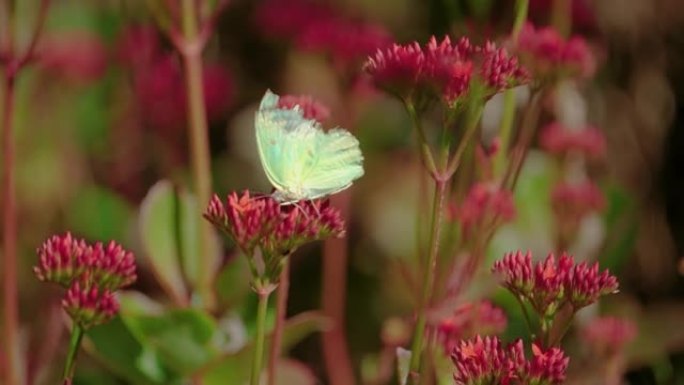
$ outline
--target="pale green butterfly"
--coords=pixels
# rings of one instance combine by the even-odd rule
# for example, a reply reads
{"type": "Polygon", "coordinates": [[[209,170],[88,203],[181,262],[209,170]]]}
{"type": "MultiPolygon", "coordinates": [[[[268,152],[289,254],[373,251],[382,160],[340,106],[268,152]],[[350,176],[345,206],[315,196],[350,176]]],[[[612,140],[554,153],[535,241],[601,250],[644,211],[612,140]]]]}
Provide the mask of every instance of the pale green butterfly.
{"type": "Polygon", "coordinates": [[[358,140],[346,130],[339,128],[324,131],[317,121],[304,118],[302,109],[297,106],[292,109],[278,108],[279,96],[268,90],[263,97],[255,118],[256,138],[261,162],[267,177],[276,190],[272,197],[282,203],[292,203],[302,200],[308,200],[320,198],[342,191],[351,186],[352,182],[362,176],[364,172],[362,164],[363,159],[358,140]]]}

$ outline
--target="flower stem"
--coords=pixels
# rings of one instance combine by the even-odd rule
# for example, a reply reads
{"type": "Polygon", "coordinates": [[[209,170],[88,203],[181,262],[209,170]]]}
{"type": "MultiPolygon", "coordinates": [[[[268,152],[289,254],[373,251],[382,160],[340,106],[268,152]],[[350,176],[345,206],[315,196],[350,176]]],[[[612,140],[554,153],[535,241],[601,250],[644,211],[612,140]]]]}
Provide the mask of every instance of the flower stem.
{"type": "Polygon", "coordinates": [[[447,178],[451,178],[458,168],[460,166],[461,160],[473,137],[477,130],[484,107],[484,103],[480,101],[475,101],[468,109],[468,115],[467,115],[465,131],[453,156],[449,162],[446,172],[447,178]]]}
{"type": "Polygon", "coordinates": [[[545,93],[543,90],[537,90],[532,92],[531,98],[525,110],[518,140],[511,152],[511,158],[508,169],[502,179],[501,186],[513,191],[530,147],[531,143],[534,138],[541,111],[541,101],[543,100],[545,93]]]}
{"type": "Polygon", "coordinates": [[[561,35],[566,37],[570,35],[572,24],[572,0],[554,0],[553,3],[552,13],[551,17],[552,17],[551,23],[557,30],[561,35]]]}
{"type": "MultiPolygon", "coordinates": [[[[210,159],[208,139],[208,128],[202,82],[203,76],[202,54],[204,42],[199,33],[197,12],[195,2],[191,0],[182,0],[182,19],[183,41],[178,47],[184,63],[187,98],[188,123],[191,151],[192,174],[199,210],[197,215],[202,215],[201,211],[208,204],[211,193],[211,180],[210,159]]],[[[211,225],[206,221],[200,220],[198,249],[199,267],[197,288],[203,301],[204,307],[210,309],[214,306],[215,300],[211,287],[212,283],[211,270],[214,244],[211,225]]]]}
{"type": "Polygon", "coordinates": [[[256,339],[253,354],[251,370],[250,385],[260,385],[260,378],[264,353],[265,337],[266,319],[268,303],[268,299],[270,295],[270,291],[258,292],[258,302],[256,339]]]}
{"type": "Polygon", "coordinates": [[[290,263],[289,255],[284,262],[282,270],[280,274],[279,283],[277,290],[276,317],[274,329],[271,340],[269,355],[267,379],[269,385],[276,385],[277,364],[280,357],[280,352],[282,348],[282,337],[286,316],[289,291],[290,263]]]}
{"type": "Polygon", "coordinates": [[[421,361],[426,325],[427,311],[431,300],[433,284],[435,278],[440,241],[443,216],[447,184],[448,180],[436,179],[435,194],[433,204],[432,220],[430,231],[430,249],[427,263],[424,267],[424,274],[422,291],[419,306],[417,319],[414,332],[414,339],[412,345],[411,352],[412,352],[409,370],[411,374],[409,376],[411,383],[417,384],[420,383],[419,375],[421,367],[421,361]]]}
{"type": "Polygon", "coordinates": [[[517,0],[515,6],[515,18],[511,34],[511,36],[514,42],[517,41],[518,38],[527,18],[529,5],[529,0],[517,0]]]}
{"type": "Polygon", "coordinates": [[[6,66],[4,72],[4,98],[2,136],[3,168],[2,173],[2,200],[3,222],[3,280],[4,296],[3,300],[4,320],[3,336],[6,360],[5,367],[5,385],[19,385],[19,337],[17,273],[17,228],[16,195],[14,181],[14,168],[15,156],[13,138],[13,127],[16,75],[11,68],[6,66]]]}
{"type": "Polygon", "coordinates": [[[74,375],[75,369],[76,358],[84,335],[84,329],[78,325],[79,324],[74,323],[71,336],[69,345],[69,349],[65,365],[63,377],[65,384],[71,384],[74,375]]]}

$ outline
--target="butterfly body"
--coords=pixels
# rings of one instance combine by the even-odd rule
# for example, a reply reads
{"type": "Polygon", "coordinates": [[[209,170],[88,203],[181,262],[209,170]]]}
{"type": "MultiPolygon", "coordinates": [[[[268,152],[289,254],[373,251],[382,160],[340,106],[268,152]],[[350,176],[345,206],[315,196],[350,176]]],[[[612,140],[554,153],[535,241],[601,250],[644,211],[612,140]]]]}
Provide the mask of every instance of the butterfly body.
{"type": "Polygon", "coordinates": [[[278,96],[267,90],[261,104],[255,120],[257,143],[261,162],[267,177],[276,190],[272,197],[283,203],[291,203],[301,200],[317,199],[343,190],[351,186],[353,181],[363,175],[362,156],[357,139],[349,132],[340,128],[324,131],[315,120],[305,119],[300,108],[288,109],[278,108],[278,96]]]}

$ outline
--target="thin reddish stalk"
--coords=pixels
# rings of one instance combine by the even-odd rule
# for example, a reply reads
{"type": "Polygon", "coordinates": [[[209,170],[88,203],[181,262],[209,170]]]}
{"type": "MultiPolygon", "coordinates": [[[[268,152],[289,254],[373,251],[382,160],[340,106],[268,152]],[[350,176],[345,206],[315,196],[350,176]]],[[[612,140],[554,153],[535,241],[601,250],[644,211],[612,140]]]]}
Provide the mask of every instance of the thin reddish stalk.
{"type": "Polygon", "coordinates": [[[19,369],[19,339],[17,263],[17,227],[16,198],[14,180],[14,168],[15,156],[13,138],[13,128],[16,70],[7,65],[4,70],[3,99],[4,97],[2,136],[3,167],[2,178],[3,240],[3,282],[4,294],[3,299],[4,321],[3,337],[6,357],[5,370],[5,385],[18,385],[20,376],[19,369]]]}
{"type": "Polygon", "coordinates": [[[276,376],[278,364],[280,358],[282,347],[282,340],[283,330],[286,318],[289,291],[290,269],[290,257],[286,257],[286,260],[280,275],[277,292],[276,315],[275,323],[270,346],[269,354],[268,371],[267,375],[268,385],[275,385],[277,380],[276,376]]]}
{"type": "MultiPolygon", "coordinates": [[[[355,383],[353,368],[348,349],[346,338],[344,318],[345,314],[348,245],[346,239],[331,238],[325,241],[323,250],[322,312],[332,319],[333,326],[322,334],[322,340],[324,359],[327,373],[331,385],[346,385],[355,383]]],[[[351,191],[347,190],[330,198],[331,203],[340,210],[342,216],[346,221],[350,215],[351,191]]]]}

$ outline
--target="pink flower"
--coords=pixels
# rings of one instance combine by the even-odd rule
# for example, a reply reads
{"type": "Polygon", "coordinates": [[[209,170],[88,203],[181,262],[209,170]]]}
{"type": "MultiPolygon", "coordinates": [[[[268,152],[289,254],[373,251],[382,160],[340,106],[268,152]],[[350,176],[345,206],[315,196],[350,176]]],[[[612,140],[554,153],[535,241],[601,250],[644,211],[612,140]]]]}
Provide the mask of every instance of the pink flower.
{"type": "Polygon", "coordinates": [[[89,246],[81,239],[74,239],[71,234],[67,232],[64,236],[53,236],[44,242],[37,252],[39,259],[39,264],[33,268],[34,272],[39,280],[56,283],[64,287],[69,287],[75,278],[81,276],[90,264],[89,258],[90,254],[89,246]]]}
{"type": "Polygon", "coordinates": [[[473,46],[467,38],[461,38],[454,44],[448,36],[439,41],[433,36],[423,48],[416,42],[405,45],[395,45],[378,51],[367,60],[365,70],[370,74],[377,86],[407,101],[420,104],[433,99],[441,100],[450,108],[458,107],[473,89],[473,81],[477,80],[482,86],[482,95],[477,94],[486,99],[503,90],[527,82],[528,78],[526,71],[518,65],[517,59],[509,56],[505,50],[489,42],[482,47],[473,46]]]}
{"type": "Polygon", "coordinates": [[[565,127],[558,123],[551,123],[541,130],[540,141],[541,147],[552,154],[561,155],[565,155],[569,153],[579,153],[591,158],[599,158],[605,156],[606,145],[604,136],[597,128],[590,126],[577,130],[572,130],[565,127]]]}
{"type": "Polygon", "coordinates": [[[378,25],[346,19],[339,17],[324,19],[319,19],[309,24],[297,37],[297,47],[304,51],[322,52],[330,55],[336,64],[343,67],[348,67],[357,63],[376,50],[392,44],[390,36],[383,28],[378,25]]]}
{"type": "Polygon", "coordinates": [[[560,348],[554,347],[547,350],[544,350],[536,344],[532,344],[532,357],[525,366],[524,375],[520,375],[527,380],[522,383],[531,384],[542,384],[551,385],[562,384],[564,381],[569,362],[569,359],[560,348]]]}
{"type": "Polygon", "coordinates": [[[615,293],[618,288],[617,279],[606,270],[599,272],[598,262],[589,267],[585,261],[575,265],[574,258],[564,253],[556,260],[553,254],[549,254],[545,260],[532,264],[530,252],[524,255],[519,252],[506,254],[503,259],[495,262],[492,270],[494,274],[498,276],[503,286],[507,288],[515,296],[530,303],[537,313],[543,317],[553,315],[562,305],[569,304],[576,311],[597,301],[600,296],[615,293]]]}
{"type": "Polygon", "coordinates": [[[309,25],[319,20],[328,20],[335,17],[333,11],[319,2],[304,0],[269,0],[262,1],[256,11],[255,23],[263,34],[270,37],[289,39],[294,39],[309,27],[309,25]]]}
{"type": "Polygon", "coordinates": [[[122,33],[117,40],[115,50],[117,59],[124,65],[132,67],[139,67],[148,65],[163,56],[162,46],[158,32],[158,29],[151,25],[132,25],[123,29],[122,33]]]}
{"type": "Polygon", "coordinates": [[[89,32],[80,31],[64,33],[54,36],[46,36],[37,52],[38,64],[44,69],[69,80],[87,83],[98,79],[103,76],[107,68],[108,55],[101,38],[89,32]]]}
{"type": "Polygon", "coordinates": [[[249,191],[244,191],[241,196],[236,193],[230,194],[224,204],[216,195],[212,198],[204,216],[218,228],[233,238],[238,246],[249,255],[253,254],[255,248],[259,247],[263,253],[268,253],[279,256],[292,251],[303,244],[333,236],[341,237],[344,233],[344,225],[338,210],[330,206],[328,201],[301,201],[291,205],[281,205],[269,195],[252,196],[249,191]]]}
{"type": "Polygon", "coordinates": [[[454,376],[456,384],[463,385],[492,384],[509,384],[515,375],[515,368],[512,361],[509,359],[507,350],[503,347],[500,340],[496,337],[488,337],[482,338],[478,336],[471,340],[461,341],[453,350],[451,357],[456,367],[456,372],[454,376]]]}
{"type": "Polygon", "coordinates": [[[48,239],[37,251],[39,258],[39,264],[33,268],[39,280],[57,283],[64,287],[71,287],[74,281],[80,281],[88,285],[92,285],[113,291],[131,284],[136,280],[136,266],[133,254],[125,250],[119,245],[112,241],[105,247],[99,242],[91,246],[81,239],[74,239],[69,232],[62,236],[54,236],[48,239]]]}
{"type": "Polygon", "coordinates": [[[628,319],[607,316],[593,319],[585,326],[582,328],[581,335],[584,341],[591,346],[595,353],[610,356],[620,353],[626,345],[633,341],[637,334],[637,328],[634,322],[628,319]]]}
{"type": "Polygon", "coordinates": [[[278,104],[278,108],[287,109],[293,109],[297,107],[302,111],[304,118],[321,122],[326,121],[330,116],[330,109],[326,106],[312,97],[307,95],[298,96],[296,95],[284,95],[279,98],[278,104]]]}
{"type": "Polygon", "coordinates": [[[96,286],[77,280],[73,284],[68,290],[65,297],[62,301],[62,306],[76,324],[85,329],[107,322],[118,312],[119,306],[112,292],[106,289],[100,289],[96,286]]]}
{"type": "Polygon", "coordinates": [[[575,223],[588,214],[592,212],[598,212],[604,209],[605,203],[605,199],[603,193],[597,185],[590,181],[578,184],[560,183],[553,187],[551,194],[552,207],[556,216],[561,224],[570,222],[575,223]]]}
{"type": "Polygon", "coordinates": [[[555,29],[548,27],[538,29],[528,22],[523,28],[515,45],[516,51],[527,68],[533,73],[536,78],[551,79],[566,76],[578,76],[586,78],[593,75],[596,65],[595,60],[585,40],[579,37],[573,37],[566,41],[555,29]]]}
{"type": "Polygon", "coordinates": [[[483,229],[483,226],[494,226],[511,221],[516,215],[515,206],[511,192],[506,190],[502,190],[495,186],[482,183],[475,183],[469,192],[460,208],[452,208],[451,213],[451,217],[461,223],[462,231],[465,237],[470,237],[472,233],[483,229]]]}
{"type": "Polygon", "coordinates": [[[473,303],[465,303],[455,309],[451,315],[440,320],[436,327],[438,338],[443,345],[445,352],[450,353],[460,340],[474,337],[477,335],[493,335],[501,333],[506,329],[507,323],[507,317],[502,309],[494,305],[490,301],[484,300],[473,303]]]}
{"type": "Polygon", "coordinates": [[[526,384],[554,385],[561,384],[564,380],[569,361],[562,350],[555,348],[544,350],[535,344],[532,344],[532,358],[528,360],[525,355],[523,342],[518,340],[505,347],[497,337],[477,337],[473,339],[460,342],[454,350],[451,357],[456,367],[455,380],[457,385],[469,385],[492,384],[503,385],[526,384]]]}

